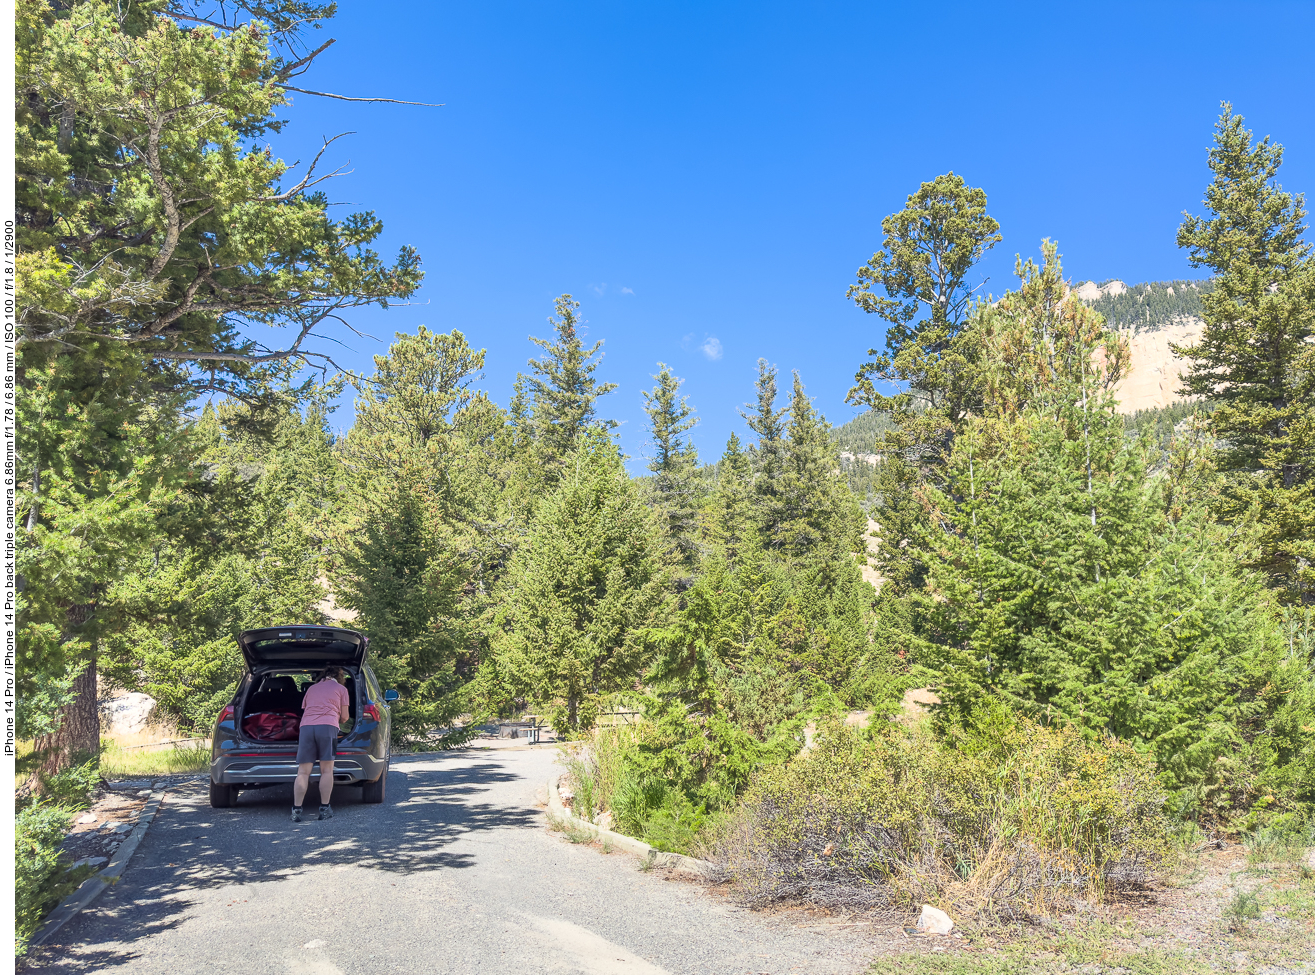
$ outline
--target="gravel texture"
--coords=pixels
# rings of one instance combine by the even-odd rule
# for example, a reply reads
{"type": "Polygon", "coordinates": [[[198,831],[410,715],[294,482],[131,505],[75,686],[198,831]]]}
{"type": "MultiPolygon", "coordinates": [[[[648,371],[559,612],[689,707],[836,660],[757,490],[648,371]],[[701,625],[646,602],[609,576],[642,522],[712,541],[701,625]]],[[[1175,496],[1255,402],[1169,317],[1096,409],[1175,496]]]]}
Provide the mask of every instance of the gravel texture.
{"type": "Polygon", "coordinates": [[[244,792],[236,809],[211,810],[203,779],[175,783],[122,879],[30,961],[31,969],[55,972],[193,973],[213,972],[325,974],[390,971],[420,973],[565,973],[657,975],[863,971],[874,950],[858,929],[814,922],[791,912],[771,916],[740,911],[706,888],[640,872],[636,858],[573,845],[547,830],[536,797],[553,768],[555,748],[539,745],[394,757],[384,805],[361,805],[358,789],[338,789],[333,820],[289,823],[290,787],[244,792]]]}

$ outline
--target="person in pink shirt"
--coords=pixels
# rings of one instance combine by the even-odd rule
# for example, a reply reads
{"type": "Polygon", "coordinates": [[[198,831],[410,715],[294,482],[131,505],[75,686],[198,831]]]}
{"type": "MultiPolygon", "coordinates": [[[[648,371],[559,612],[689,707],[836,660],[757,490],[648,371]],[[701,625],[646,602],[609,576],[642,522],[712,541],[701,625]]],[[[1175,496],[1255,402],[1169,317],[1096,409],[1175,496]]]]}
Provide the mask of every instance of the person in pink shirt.
{"type": "Polygon", "coordinates": [[[313,765],[318,761],[320,768],[320,803],[318,820],[332,819],[330,800],[333,784],[334,751],[340,725],[348,720],[350,700],[345,687],[348,676],[340,667],[328,667],[321,679],[310,686],[304,694],[297,755],[298,771],[294,784],[294,804],[291,816],[293,822],[302,822],[302,804],[309,787],[309,780],[313,765]]]}

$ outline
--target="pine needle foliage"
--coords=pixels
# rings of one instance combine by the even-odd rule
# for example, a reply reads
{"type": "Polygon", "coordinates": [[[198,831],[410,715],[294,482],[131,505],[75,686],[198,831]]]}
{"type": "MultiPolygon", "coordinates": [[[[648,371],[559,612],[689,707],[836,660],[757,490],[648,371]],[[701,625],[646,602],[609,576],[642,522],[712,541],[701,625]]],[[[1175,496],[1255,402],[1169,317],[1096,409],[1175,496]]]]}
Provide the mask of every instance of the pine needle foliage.
{"type": "Polygon", "coordinates": [[[520,697],[546,708],[554,728],[566,736],[592,727],[602,696],[631,686],[645,664],[639,633],[669,610],[668,556],[661,526],[638,484],[629,480],[614,442],[600,430],[581,436],[554,492],[537,505],[525,540],[512,559],[501,588],[493,640],[500,670],[520,697]]]}
{"type": "Polygon", "coordinates": [[[699,485],[697,452],[688,434],[697,423],[686,397],[678,395],[682,380],[674,376],[665,364],[659,363],[659,373],[652,377],[658,381],[653,390],[644,393],[645,410],[648,415],[653,456],[648,466],[653,475],[652,487],[655,503],[666,525],[667,537],[674,550],[677,562],[687,570],[692,570],[698,562],[697,515],[699,485]]]}
{"type": "Polygon", "coordinates": [[[1204,198],[1209,217],[1186,216],[1178,231],[1178,246],[1187,249],[1192,265],[1214,271],[1214,288],[1202,298],[1206,326],[1197,344],[1177,350],[1193,364],[1184,382],[1185,391],[1218,399],[1210,424],[1221,442],[1220,467],[1231,475],[1219,499],[1219,513],[1227,522],[1255,524],[1256,549],[1247,562],[1264,573],[1284,601],[1315,606],[1315,377],[1315,261],[1304,237],[1306,213],[1303,197],[1283,190],[1277,181],[1284,149],[1266,137],[1256,142],[1240,116],[1225,102],[1208,160],[1213,176],[1204,198]]]}

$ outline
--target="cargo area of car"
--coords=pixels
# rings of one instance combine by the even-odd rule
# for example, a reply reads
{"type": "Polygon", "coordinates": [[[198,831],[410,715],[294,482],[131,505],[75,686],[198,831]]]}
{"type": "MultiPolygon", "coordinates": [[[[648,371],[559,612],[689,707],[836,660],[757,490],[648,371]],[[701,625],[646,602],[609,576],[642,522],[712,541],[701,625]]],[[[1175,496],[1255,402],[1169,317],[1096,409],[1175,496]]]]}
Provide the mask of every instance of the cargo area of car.
{"type": "MultiPolygon", "coordinates": [[[[297,741],[306,690],[322,674],[319,670],[291,668],[272,668],[252,674],[238,708],[238,734],[245,740],[258,743],[297,741]]],[[[348,692],[351,724],[355,726],[357,715],[357,676],[352,668],[344,668],[349,674],[345,687],[348,692]]]]}

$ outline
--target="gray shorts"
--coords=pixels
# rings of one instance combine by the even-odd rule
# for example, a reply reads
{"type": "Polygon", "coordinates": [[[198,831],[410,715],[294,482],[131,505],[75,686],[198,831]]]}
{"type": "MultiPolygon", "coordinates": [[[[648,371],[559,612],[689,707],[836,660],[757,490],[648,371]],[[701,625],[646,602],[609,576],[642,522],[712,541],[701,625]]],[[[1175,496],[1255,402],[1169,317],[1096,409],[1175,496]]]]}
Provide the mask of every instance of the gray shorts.
{"type": "Polygon", "coordinates": [[[333,761],[338,727],[330,725],[303,725],[300,727],[296,763],[303,764],[319,761],[333,761]]]}

